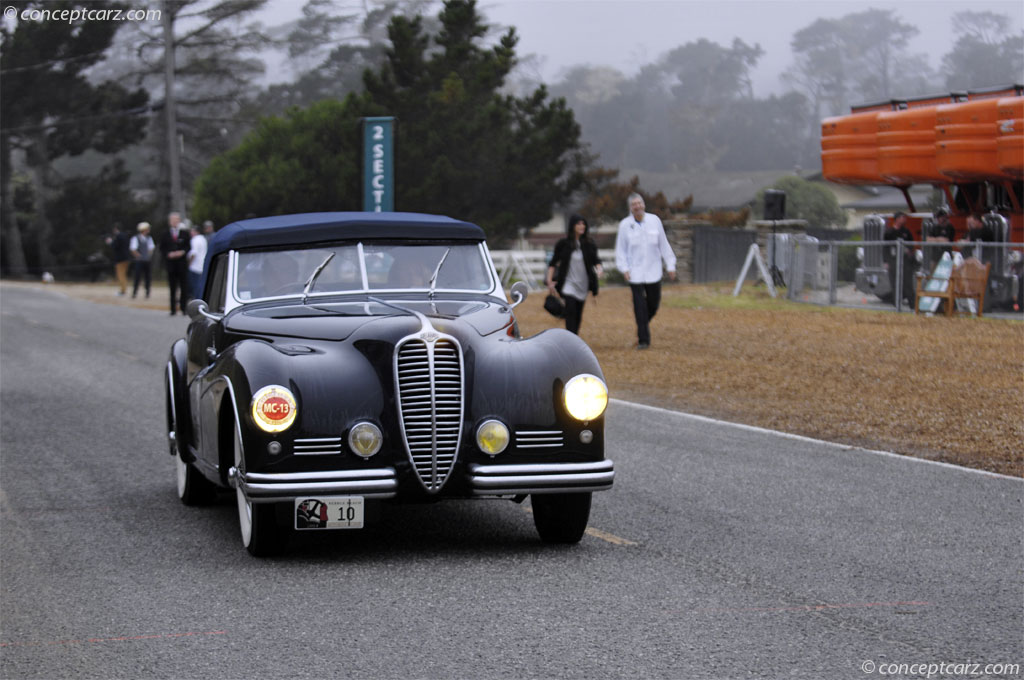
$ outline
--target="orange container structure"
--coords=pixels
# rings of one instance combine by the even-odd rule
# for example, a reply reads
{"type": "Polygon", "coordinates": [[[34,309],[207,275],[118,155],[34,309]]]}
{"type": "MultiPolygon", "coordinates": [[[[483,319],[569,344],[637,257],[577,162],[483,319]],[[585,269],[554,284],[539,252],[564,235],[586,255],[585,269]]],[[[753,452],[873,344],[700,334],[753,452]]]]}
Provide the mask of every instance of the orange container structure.
{"type": "Polygon", "coordinates": [[[1019,179],[1024,177],[1024,96],[999,99],[997,110],[998,124],[996,146],[997,164],[1002,172],[1019,179]]]}
{"type": "Polygon", "coordinates": [[[878,172],[888,183],[896,185],[909,185],[917,183],[935,183],[946,182],[949,178],[940,172],[936,164],[936,113],[940,102],[949,102],[949,96],[937,101],[918,102],[905,110],[880,113],[877,120],[878,130],[878,172]]]}
{"type": "Polygon", "coordinates": [[[1003,178],[1010,179],[1010,175],[1000,169],[997,159],[996,145],[998,113],[1000,99],[991,98],[939,106],[936,112],[936,164],[941,173],[955,180],[966,181],[976,180],[981,181],[1003,178]]]}
{"type": "Polygon", "coordinates": [[[866,112],[828,118],[822,122],[822,155],[823,173],[830,181],[847,184],[873,184],[886,183],[878,171],[877,121],[880,111],[866,112]]]}

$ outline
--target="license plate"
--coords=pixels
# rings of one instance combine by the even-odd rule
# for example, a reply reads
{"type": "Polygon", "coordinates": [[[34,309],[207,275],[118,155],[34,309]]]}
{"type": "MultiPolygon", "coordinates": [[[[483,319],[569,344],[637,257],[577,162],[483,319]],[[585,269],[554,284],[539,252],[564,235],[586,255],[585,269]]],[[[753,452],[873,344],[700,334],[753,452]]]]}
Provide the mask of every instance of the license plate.
{"type": "Polygon", "coordinates": [[[363,528],[364,520],[364,498],[359,496],[340,496],[334,497],[300,498],[295,500],[295,530],[330,529],[354,529],[363,528]]]}

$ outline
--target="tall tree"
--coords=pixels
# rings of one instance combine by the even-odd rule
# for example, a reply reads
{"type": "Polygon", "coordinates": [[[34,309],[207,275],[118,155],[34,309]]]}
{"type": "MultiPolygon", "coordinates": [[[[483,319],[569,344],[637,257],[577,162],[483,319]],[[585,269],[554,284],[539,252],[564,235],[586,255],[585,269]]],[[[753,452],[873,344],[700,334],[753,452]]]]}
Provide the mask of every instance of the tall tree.
{"type": "Polygon", "coordinates": [[[280,114],[292,107],[306,107],[325,99],[343,99],[347,94],[362,90],[362,75],[366,69],[378,67],[383,60],[388,41],[387,28],[390,19],[396,15],[416,15],[435,4],[437,0],[309,0],[303,7],[303,14],[282,43],[296,77],[288,81],[272,85],[253,99],[250,109],[260,115],[280,114]]]}
{"type": "Polygon", "coordinates": [[[791,44],[795,63],[782,75],[786,81],[807,97],[815,111],[815,126],[822,117],[846,112],[850,103],[881,100],[925,94],[934,87],[932,75],[925,56],[909,54],[907,42],[920,32],[918,28],[902,21],[893,10],[870,9],[835,19],[819,19],[794,34],[791,44]]]}
{"type": "Polygon", "coordinates": [[[110,154],[140,139],[144,129],[143,114],[148,97],[143,90],[129,91],[114,81],[94,85],[87,77],[87,69],[101,60],[120,24],[112,21],[18,20],[25,10],[47,10],[51,17],[61,11],[114,9],[123,7],[111,2],[8,2],[15,9],[14,18],[0,23],[0,99],[3,103],[3,126],[0,130],[0,172],[3,186],[2,211],[5,257],[10,270],[24,274],[28,267],[20,227],[12,211],[12,155],[21,151],[32,181],[34,212],[30,227],[37,250],[35,261],[43,268],[55,264],[52,248],[53,226],[47,208],[55,185],[50,166],[56,158],[81,154],[90,149],[110,154]]]}
{"type": "Polygon", "coordinates": [[[157,119],[151,137],[159,159],[158,185],[168,189],[160,195],[161,208],[168,208],[177,200],[176,209],[183,209],[187,199],[172,197],[172,187],[178,183],[172,176],[173,155],[182,150],[180,162],[180,186],[189,187],[210,158],[230,147],[231,142],[251,127],[251,122],[240,118],[243,102],[254,89],[253,80],[264,72],[264,63],[255,55],[269,42],[258,23],[245,23],[267,0],[159,0],[161,23],[139,23],[132,26],[139,32],[132,40],[138,63],[134,76],[164,101],[164,115],[157,119]]]}
{"type": "Polygon", "coordinates": [[[305,209],[358,209],[361,201],[359,117],[385,114],[396,117],[395,168],[397,209],[448,214],[480,223],[498,241],[514,236],[516,227],[534,225],[550,217],[552,207],[570,196],[583,183],[587,157],[580,145],[578,124],[563,100],[550,100],[543,86],[524,98],[504,95],[500,91],[515,60],[516,34],[511,29],[490,49],[480,45],[486,31],[473,0],[448,0],[439,16],[441,29],[435,36],[424,32],[422,19],[395,16],[389,24],[390,47],[381,69],[364,74],[365,92],[342,103],[326,101],[283,118],[268,119],[236,149],[220,157],[196,184],[196,212],[221,210],[235,218],[245,213],[272,214],[294,210],[298,202],[305,209]],[[294,185],[299,177],[304,181],[292,191],[281,190],[294,185]],[[249,162],[261,158],[258,169],[249,162]]]}
{"type": "Polygon", "coordinates": [[[1019,83],[1024,72],[1024,35],[1008,35],[1009,18],[1005,15],[988,12],[963,11],[953,15],[952,24],[959,37],[949,53],[942,57],[943,71],[946,75],[945,85],[950,90],[968,90],[1019,83]]]}

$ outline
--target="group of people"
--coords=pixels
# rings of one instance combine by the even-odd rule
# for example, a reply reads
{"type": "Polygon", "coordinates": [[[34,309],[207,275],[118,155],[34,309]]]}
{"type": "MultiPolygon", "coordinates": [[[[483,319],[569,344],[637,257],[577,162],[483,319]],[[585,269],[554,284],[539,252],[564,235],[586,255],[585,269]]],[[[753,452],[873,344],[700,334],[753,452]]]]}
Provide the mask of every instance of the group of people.
{"type": "MultiPolygon", "coordinates": [[[[934,225],[922,236],[926,242],[951,244],[936,246],[930,254],[932,258],[939,258],[944,253],[952,253],[952,244],[955,240],[955,229],[950,219],[950,214],[947,208],[941,207],[936,210],[934,225]]],[[[917,262],[913,247],[902,247],[901,280],[901,290],[903,301],[913,307],[916,301],[916,289],[915,282],[917,262]]],[[[995,242],[995,235],[990,227],[986,225],[979,214],[971,212],[966,219],[967,233],[962,242],[973,243],[995,242]]],[[[907,225],[908,216],[902,212],[895,212],[883,235],[883,240],[888,241],[900,240],[910,242],[916,240],[907,225]]],[[[894,300],[896,304],[897,247],[886,246],[883,252],[883,256],[894,300]]],[[[968,252],[964,250],[964,257],[976,256],[984,261],[988,256],[983,252],[968,252]]]]}
{"type": "MultiPolygon", "coordinates": [[[[615,246],[616,266],[630,287],[637,330],[637,350],[649,349],[651,342],[650,323],[660,307],[663,266],[670,280],[676,280],[676,257],[669,243],[661,220],[655,215],[646,212],[645,200],[639,194],[633,193],[627,199],[630,215],[620,221],[615,246]]],[[[566,236],[556,243],[547,271],[546,282],[549,291],[561,297],[565,304],[564,318],[567,330],[578,334],[581,325],[583,308],[588,294],[598,295],[598,280],[603,272],[596,245],[589,234],[589,225],[585,218],[574,214],[568,219],[566,236]]]]}
{"type": "MultiPolygon", "coordinates": [[[[170,294],[170,314],[183,313],[188,300],[201,294],[200,286],[207,249],[207,238],[215,231],[212,221],[205,221],[202,228],[185,223],[179,212],[171,212],[168,216],[168,229],[160,236],[159,251],[164,259],[170,294]]],[[[158,246],[151,234],[151,225],[147,222],[140,222],[136,228],[136,233],[130,236],[115,225],[107,242],[112,248],[119,296],[127,295],[129,267],[133,270],[132,298],[137,298],[141,285],[146,299],[150,297],[152,285],[152,261],[158,246]]]]}

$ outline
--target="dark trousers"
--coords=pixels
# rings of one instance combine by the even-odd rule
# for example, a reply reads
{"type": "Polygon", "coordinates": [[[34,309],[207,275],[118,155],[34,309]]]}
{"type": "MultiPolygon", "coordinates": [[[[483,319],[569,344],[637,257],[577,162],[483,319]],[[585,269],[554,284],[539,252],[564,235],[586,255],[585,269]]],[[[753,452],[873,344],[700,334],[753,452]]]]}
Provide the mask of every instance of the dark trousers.
{"type": "Polygon", "coordinates": [[[176,305],[184,314],[184,308],[188,301],[188,291],[187,268],[183,263],[174,264],[167,266],[167,274],[170,293],[170,310],[172,314],[176,311],[176,305]],[[178,296],[179,288],[180,290],[180,302],[178,296]]]}
{"type": "Polygon", "coordinates": [[[146,297],[149,297],[151,288],[151,261],[139,260],[135,260],[133,264],[134,268],[133,283],[133,298],[137,295],[141,279],[144,282],[146,297]]]}
{"type": "Polygon", "coordinates": [[[654,317],[660,305],[661,293],[661,281],[653,283],[630,284],[632,294],[634,311],[637,326],[638,344],[650,344],[651,338],[649,324],[654,317]]]}
{"type": "Polygon", "coordinates": [[[565,303],[565,310],[564,314],[566,330],[578,335],[581,324],[583,310],[585,302],[568,295],[563,298],[565,303]]]}

